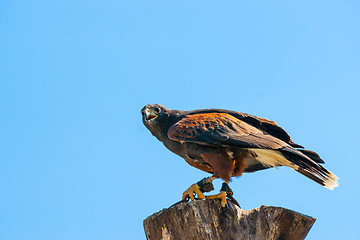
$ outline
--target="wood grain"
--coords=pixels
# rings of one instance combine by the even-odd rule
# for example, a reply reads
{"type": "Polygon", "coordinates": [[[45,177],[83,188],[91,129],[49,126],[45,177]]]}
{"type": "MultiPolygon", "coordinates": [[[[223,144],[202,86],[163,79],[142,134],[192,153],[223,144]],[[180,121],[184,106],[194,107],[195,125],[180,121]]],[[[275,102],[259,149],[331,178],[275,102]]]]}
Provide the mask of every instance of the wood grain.
{"type": "Polygon", "coordinates": [[[290,210],[279,207],[263,206],[249,210],[243,210],[229,201],[229,208],[225,213],[221,211],[219,199],[205,200],[186,203],[178,205],[170,209],[165,209],[148,217],[144,221],[144,229],[148,240],[166,240],[170,239],[174,240],[193,239],[203,240],[208,239],[225,239],[264,240],[269,239],[273,240],[277,239],[281,240],[285,239],[298,240],[304,239],[316,219],[290,210]]]}

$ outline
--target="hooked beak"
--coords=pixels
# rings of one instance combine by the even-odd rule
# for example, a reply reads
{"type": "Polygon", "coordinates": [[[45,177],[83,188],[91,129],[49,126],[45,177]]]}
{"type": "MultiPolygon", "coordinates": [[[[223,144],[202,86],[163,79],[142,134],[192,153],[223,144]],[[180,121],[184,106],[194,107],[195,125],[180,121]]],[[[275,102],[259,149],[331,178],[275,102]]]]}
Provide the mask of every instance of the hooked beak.
{"type": "Polygon", "coordinates": [[[151,109],[146,108],[144,111],[144,116],[146,121],[148,122],[156,118],[157,116],[154,111],[155,110],[151,108],[151,109]]]}

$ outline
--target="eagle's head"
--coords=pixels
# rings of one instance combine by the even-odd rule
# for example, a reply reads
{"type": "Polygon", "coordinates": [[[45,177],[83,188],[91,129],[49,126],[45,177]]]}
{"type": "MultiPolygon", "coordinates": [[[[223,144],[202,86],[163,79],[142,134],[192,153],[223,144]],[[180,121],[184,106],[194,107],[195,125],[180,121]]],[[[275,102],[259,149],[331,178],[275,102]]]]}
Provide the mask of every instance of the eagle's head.
{"type": "Polygon", "coordinates": [[[168,126],[167,126],[169,122],[169,118],[171,115],[171,110],[166,108],[163,106],[159,104],[149,104],[145,106],[144,106],[141,111],[143,123],[149,129],[151,133],[159,139],[161,134],[168,126]]]}
{"type": "Polygon", "coordinates": [[[159,104],[148,104],[142,108],[141,112],[144,124],[146,125],[150,125],[154,123],[159,122],[165,118],[167,118],[169,115],[169,109],[168,109],[163,106],[159,104]]]}

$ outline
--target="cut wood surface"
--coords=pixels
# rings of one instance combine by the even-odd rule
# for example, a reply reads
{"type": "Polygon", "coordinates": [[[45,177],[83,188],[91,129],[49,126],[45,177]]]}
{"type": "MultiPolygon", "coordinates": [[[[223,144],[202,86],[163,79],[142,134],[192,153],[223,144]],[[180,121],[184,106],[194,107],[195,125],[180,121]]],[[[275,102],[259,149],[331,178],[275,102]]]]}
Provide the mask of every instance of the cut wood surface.
{"type": "Polygon", "coordinates": [[[315,221],[315,218],[310,217],[291,210],[278,207],[264,206],[249,210],[243,210],[228,200],[229,208],[225,213],[221,210],[219,198],[213,200],[202,200],[179,204],[171,208],[163,210],[150,216],[144,220],[144,227],[146,236],[148,240],[156,240],[160,239],[169,240],[185,240],[195,239],[199,240],[208,239],[222,239],[226,240],[235,239],[273,240],[278,239],[284,239],[297,240],[304,239],[315,221]]]}

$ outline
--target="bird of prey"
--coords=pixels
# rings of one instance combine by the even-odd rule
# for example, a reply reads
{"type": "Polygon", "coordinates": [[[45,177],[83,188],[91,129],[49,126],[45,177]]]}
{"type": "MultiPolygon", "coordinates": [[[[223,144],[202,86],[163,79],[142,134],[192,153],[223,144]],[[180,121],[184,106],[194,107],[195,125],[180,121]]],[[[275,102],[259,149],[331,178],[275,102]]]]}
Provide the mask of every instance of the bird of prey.
{"type": "Polygon", "coordinates": [[[219,178],[224,180],[220,193],[206,197],[211,199],[220,198],[222,207],[226,206],[226,197],[233,193],[228,185],[231,177],[240,176],[245,172],[252,172],[273,167],[284,166],[289,167],[327,188],[332,189],[338,186],[337,179],[339,178],[319,164],[325,163],[317,153],[305,149],[300,145],[293,142],[285,130],[280,127],[273,121],[247,114],[223,109],[206,109],[189,111],[171,110],[159,104],[148,104],[141,110],[143,122],[147,129],[172,152],[182,157],[190,165],[213,175],[205,178],[189,187],[183,194],[183,200],[187,198],[193,200],[197,196],[200,200],[205,198],[203,193],[213,190],[212,181],[219,178]]]}

